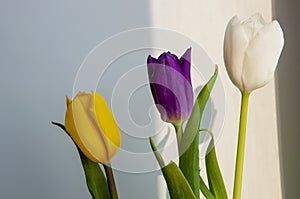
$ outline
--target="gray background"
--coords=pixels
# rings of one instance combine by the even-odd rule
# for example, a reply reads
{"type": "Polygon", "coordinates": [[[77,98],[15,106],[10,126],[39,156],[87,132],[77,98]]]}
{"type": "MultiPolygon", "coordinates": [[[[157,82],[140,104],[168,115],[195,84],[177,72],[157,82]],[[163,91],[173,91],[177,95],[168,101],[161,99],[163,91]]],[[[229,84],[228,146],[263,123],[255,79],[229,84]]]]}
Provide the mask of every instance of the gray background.
{"type": "MultiPolygon", "coordinates": [[[[79,66],[89,51],[96,45],[111,35],[130,28],[150,26],[148,1],[112,2],[104,1],[62,1],[54,0],[50,1],[42,0],[0,0],[0,9],[0,103],[0,198],[9,199],[24,198],[75,199],[89,198],[78,156],[72,143],[60,130],[50,125],[51,119],[63,122],[65,109],[64,96],[71,95],[74,79],[79,66]]],[[[294,0],[274,0],[275,4],[274,10],[275,17],[279,19],[285,32],[286,43],[284,52],[281,58],[277,73],[278,105],[282,168],[286,198],[294,198],[299,195],[298,181],[299,177],[300,159],[296,152],[300,152],[299,139],[299,78],[299,26],[299,2],[294,0]]],[[[120,194],[125,198],[154,198],[157,191],[154,185],[157,173],[147,174],[130,174],[115,172],[118,180],[120,194]]]]}
{"type": "MultiPolygon", "coordinates": [[[[85,56],[98,44],[112,35],[131,28],[149,26],[149,10],[148,1],[90,1],[67,0],[63,1],[55,0],[48,1],[44,0],[12,0],[0,2],[0,69],[0,133],[0,198],[7,199],[27,198],[60,199],[72,198],[77,199],[90,198],[85,183],[83,173],[76,150],[68,137],[57,128],[50,124],[51,120],[64,122],[65,100],[65,95],[71,96],[72,88],[76,73],[85,56]]],[[[158,173],[146,174],[131,174],[116,172],[116,178],[118,178],[118,190],[122,198],[156,198],[157,191],[156,182],[158,173]]]]}

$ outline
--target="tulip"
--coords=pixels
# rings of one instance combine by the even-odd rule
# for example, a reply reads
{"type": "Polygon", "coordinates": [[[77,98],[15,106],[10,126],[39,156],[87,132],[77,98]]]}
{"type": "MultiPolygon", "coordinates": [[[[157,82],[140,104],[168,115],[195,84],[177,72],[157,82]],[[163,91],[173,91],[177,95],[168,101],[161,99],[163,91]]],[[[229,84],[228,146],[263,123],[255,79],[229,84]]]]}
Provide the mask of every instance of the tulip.
{"type": "Polygon", "coordinates": [[[241,102],[238,142],[237,148],[234,185],[233,195],[233,199],[241,199],[242,182],[246,133],[248,105],[250,93],[254,90],[264,86],[273,79],[274,73],[281,53],[283,48],[284,42],[283,32],[278,22],[275,20],[269,23],[266,23],[260,14],[256,14],[242,23],[236,16],[231,19],[227,26],[224,41],[224,60],[227,71],[231,80],[240,90],[242,95],[241,102]]]}
{"type": "Polygon", "coordinates": [[[151,92],[154,99],[156,105],[160,113],[162,120],[171,123],[176,126],[181,125],[183,121],[189,118],[192,110],[193,104],[193,90],[191,82],[190,71],[191,49],[189,47],[180,59],[175,55],[169,52],[163,53],[156,59],[149,55],[147,61],[147,66],[151,92]]]}
{"type": "Polygon", "coordinates": [[[226,68],[231,81],[243,92],[250,92],[265,85],[272,80],[284,43],[283,32],[278,22],[275,20],[269,23],[266,23],[260,14],[256,14],[242,23],[236,16],[231,19],[227,26],[224,41],[224,59],[226,68]]]}
{"type": "Polygon", "coordinates": [[[96,92],[92,91],[92,93],[88,94],[83,92],[79,92],[73,100],[73,101],[67,97],[67,109],[65,117],[65,125],[66,129],[74,141],[83,153],[91,160],[95,162],[106,164],[110,163],[112,157],[116,154],[120,147],[121,138],[119,129],[111,112],[103,97],[96,92]]]}

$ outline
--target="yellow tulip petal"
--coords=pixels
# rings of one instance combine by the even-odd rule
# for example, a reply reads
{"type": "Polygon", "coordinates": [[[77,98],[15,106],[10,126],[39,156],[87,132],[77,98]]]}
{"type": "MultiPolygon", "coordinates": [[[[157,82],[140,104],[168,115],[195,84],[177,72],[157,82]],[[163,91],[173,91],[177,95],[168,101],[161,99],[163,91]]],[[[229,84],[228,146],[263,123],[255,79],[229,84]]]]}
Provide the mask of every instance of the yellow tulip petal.
{"type": "Polygon", "coordinates": [[[69,106],[72,102],[72,101],[67,95],[66,98],[66,104],[68,108],[68,104],[69,106]]]}
{"type": "Polygon", "coordinates": [[[120,146],[120,132],[112,114],[103,97],[96,92],[92,92],[92,94],[88,94],[83,92],[79,92],[76,96],[73,101],[67,97],[66,101],[67,105],[67,110],[65,120],[65,124],[66,128],[70,135],[81,150],[88,158],[95,162],[108,163],[110,162],[112,157],[116,154],[120,146]]]}
{"type": "Polygon", "coordinates": [[[67,105],[67,109],[65,117],[65,126],[67,131],[70,135],[74,141],[84,154],[90,159],[95,162],[99,161],[98,160],[94,158],[91,154],[85,147],[81,140],[79,135],[78,135],[76,126],[74,122],[74,120],[72,108],[72,102],[67,105]]]}
{"type": "Polygon", "coordinates": [[[93,107],[91,95],[85,95],[87,96],[82,96],[74,99],[73,104],[73,111],[75,124],[81,140],[86,147],[89,151],[99,162],[106,163],[110,160],[108,153],[108,150],[106,144],[105,137],[101,131],[97,122],[94,118],[95,118],[95,113],[90,114],[90,107],[93,107]]]}
{"type": "Polygon", "coordinates": [[[107,104],[105,100],[101,95],[96,92],[92,92],[94,105],[96,114],[96,117],[102,133],[105,135],[108,149],[109,155],[111,159],[115,154],[116,154],[120,147],[121,141],[121,137],[120,132],[112,113],[107,104]]]}

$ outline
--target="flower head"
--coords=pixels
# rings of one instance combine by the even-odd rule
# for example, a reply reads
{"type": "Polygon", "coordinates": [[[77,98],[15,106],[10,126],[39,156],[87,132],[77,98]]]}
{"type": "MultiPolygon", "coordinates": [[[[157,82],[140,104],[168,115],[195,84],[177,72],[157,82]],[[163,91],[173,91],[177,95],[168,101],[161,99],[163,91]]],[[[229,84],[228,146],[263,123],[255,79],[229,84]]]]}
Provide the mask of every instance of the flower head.
{"type": "Polygon", "coordinates": [[[83,153],[91,160],[95,162],[108,163],[110,162],[112,158],[117,152],[120,146],[121,141],[120,132],[118,127],[110,110],[103,97],[98,93],[93,91],[91,94],[88,94],[83,92],[79,92],[73,100],[73,101],[67,97],[67,109],[65,117],[65,125],[66,129],[74,141],[83,153]]]}
{"type": "Polygon", "coordinates": [[[278,22],[275,20],[269,23],[266,23],[260,14],[256,14],[242,23],[235,15],[229,22],[227,26],[224,41],[224,59],[226,68],[231,81],[242,91],[250,92],[265,85],[272,80],[284,43],[283,32],[278,22]]]}
{"type": "Polygon", "coordinates": [[[187,119],[190,115],[192,110],[193,104],[193,91],[191,81],[190,72],[191,48],[187,50],[179,60],[177,56],[169,52],[164,52],[156,59],[149,55],[147,61],[148,74],[149,78],[152,95],[159,111],[161,115],[162,120],[169,122],[176,125],[180,124],[187,119]]]}

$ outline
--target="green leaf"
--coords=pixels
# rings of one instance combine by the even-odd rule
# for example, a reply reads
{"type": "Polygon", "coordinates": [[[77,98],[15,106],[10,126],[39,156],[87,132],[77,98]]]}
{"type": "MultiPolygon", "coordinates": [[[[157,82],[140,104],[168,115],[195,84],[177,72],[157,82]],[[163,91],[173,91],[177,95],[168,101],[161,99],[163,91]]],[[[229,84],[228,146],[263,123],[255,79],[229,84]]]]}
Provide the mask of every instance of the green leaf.
{"type": "Polygon", "coordinates": [[[199,156],[198,143],[199,135],[195,135],[195,138],[191,144],[191,145],[186,151],[183,155],[180,156],[179,162],[179,166],[181,170],[188,182],[194,193],[198,199],[200,195],[199,191],[200,187],[200,173],[199,160],[199,156]]]}
{"type": "Polygon", "coordinates": [[[192,190],[184,176],[179,168],[174,162],[170,162],[166,167],[162,168],[162,170],[165,180],[166,180],[170,196],[173,199],[196,199],[196,198],[192,190]]]}
{"type": "Polygon", "coordinates": [[[202,193],[205,197],[207,199],[215,199],[214,195],[213,195],[206,185],[202,178],[201,177],[200,175],[200,189],[202,193]]]}
{"type": "Polygon", "coordinates": [[[167,185],[170,196],[173,199],[196,199],[196,198],[192,190],[184,176],[179,168],[174,162],[170,162],[167,166],[164,166],[165,164],[153,141],[151,137],[150,140],[151,147],[158,161],[160,166],[167,185]]]}
{"type": "MultiPolygon", "coordinates": [[[[83,168],[85,173],[86,179],[86,183],[90,193],[92,195],[93,199],[109,199],[110,195],[107,182],[105,176],[99,166],[99,164],[92,161],[85,156],[78,147],[75,143],[74,141],[73,141],[78,150],[83,168]]],[[[59,123],[53,122],[51,123],[59,127],[63,130],[69,135],[64,126],[65,125],[63,125],[59,123]]],[[[73,140],[71,137],[70,138],[73,140]]]]}
{"type": "Polygon", "coordinates": [[[86,181],[89,191],[94,199],[106,199],[110,198],[110,195],[107,182],[105,177],[101,169],[100,170],[99,164],[94,162],[89,159],[79,150],[80,157],[84,170],[86,178],[86,181]]]}
{"type": "Polygon", "coordinates": [[[216,154],[213,136],[212,137],[209,147],[210,151],[209,152],[206,156],[205,158],[206,166],[206,171],[210,189],[217,199],[226,199],[228,198],[226,189],[218,162],[216,154]]]}
{"type": "Polygon", "coordinates": [[[218,73],[218,67],[216,64],[215,72],[214,74],[198,95],[195,103],[190,117],[188,121],[181,140],[180,145],[180,151],[181,155],[179,161],[179,166],[184,175],[189,183],[196,197],[199,198],[200,192],[199,194],[200,184],[200,177],[199,154],[199,132],[201,120],[203,113],[205,107],[209,98],[212,89],[216,80],[218,73]]]}

